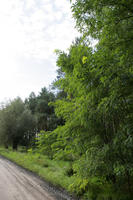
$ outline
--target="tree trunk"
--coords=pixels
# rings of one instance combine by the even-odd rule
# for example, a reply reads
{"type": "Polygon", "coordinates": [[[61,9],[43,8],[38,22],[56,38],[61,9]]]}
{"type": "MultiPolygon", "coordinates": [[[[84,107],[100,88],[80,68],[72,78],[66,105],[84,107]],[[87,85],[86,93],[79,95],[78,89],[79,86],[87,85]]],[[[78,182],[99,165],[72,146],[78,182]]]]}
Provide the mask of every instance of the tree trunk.
{"type": "Polygon", "coordinates": [[[12,146],[13,150],[16,150],[16,152],[18,147],[18,143],[17,139],[14,139],[13,142],[12,146]]]}
{"type": "Polygon", "coordinates": [[[8,144],[5,143],[4,145],[7,150],[8,148],[8,144]]]}
{"type": "Polygon", "coordinates": [[[129,193],[131,193],[131,188],[130,175],[128,170],[127,169],[126,174],[127,178],[128,188],[129,193]]]}

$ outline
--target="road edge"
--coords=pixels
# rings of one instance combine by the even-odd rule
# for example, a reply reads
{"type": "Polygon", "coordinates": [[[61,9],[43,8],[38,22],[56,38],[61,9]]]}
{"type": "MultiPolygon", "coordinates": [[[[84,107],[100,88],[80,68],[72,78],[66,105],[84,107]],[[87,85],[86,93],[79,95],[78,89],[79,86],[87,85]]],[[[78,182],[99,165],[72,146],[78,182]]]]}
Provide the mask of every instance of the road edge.
{"type": "Polygon", "coordinates": [[[33,171],[22,166],[11,159],[6,157],[7,156],[0,155],[0,158],[4,159],[16,166],[20,169],[33,176],[41,180],[44,184],[40,186],[43,188],[44,188],[56,198],[56,200],[81,200],[73,194],[68,193],[65,189],[58,186],[53,185],[52,183],[45,180],[46,179],[40,176],[36,173],[33,171]]]}

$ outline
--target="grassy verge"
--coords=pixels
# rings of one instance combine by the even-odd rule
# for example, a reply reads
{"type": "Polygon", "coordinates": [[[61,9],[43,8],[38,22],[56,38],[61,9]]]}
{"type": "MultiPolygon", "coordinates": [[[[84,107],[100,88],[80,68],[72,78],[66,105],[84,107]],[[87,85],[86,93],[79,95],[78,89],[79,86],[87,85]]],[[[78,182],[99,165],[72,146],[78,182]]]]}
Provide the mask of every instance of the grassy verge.
{"type": "Polygon", "coordinates": [[[63,188],[68,191],[71,192],[71,191],[70,187],[73,182],[75,182],[76,178],[75,176],[70,176],[71,166],[72,165],[68,162],[64,161],[57,161],[48,159],[47,157],[39,154],[27,153],[17,152],[10,150],[5,149],[1,147],[0,148],[0,155],[1,155],[13,161],[23,167],[33,172],[34,172],[47,181],[51,183],[56,186],[63,188]]]}
{"type": "Polygon", "coordinates": [[[86,179],[78,177],[72,173],[72,167],[70,162],[66,161],[62,161],[50,160],[47,156],[41,155],[38,153],[28,153],[17,151],[18,152],[10,150],[12,149],[7,149],[0,147],[0,155],[1,155],[11,160],[21,166],[33,172],[34,172],[48,182],[57,187],[60,188],[64,189],[70,193],[73,193],[81,197],[80,198],[80,199],[91,200],[95,199],[100,200],[105,200],[109,199],[116,200],[129,200],[133,199],[129,197],[129,194],[125,194],[114,191],[110,184],[102,184],[102,179],[99,183],[100,180],[95,177],[86,179]]]}

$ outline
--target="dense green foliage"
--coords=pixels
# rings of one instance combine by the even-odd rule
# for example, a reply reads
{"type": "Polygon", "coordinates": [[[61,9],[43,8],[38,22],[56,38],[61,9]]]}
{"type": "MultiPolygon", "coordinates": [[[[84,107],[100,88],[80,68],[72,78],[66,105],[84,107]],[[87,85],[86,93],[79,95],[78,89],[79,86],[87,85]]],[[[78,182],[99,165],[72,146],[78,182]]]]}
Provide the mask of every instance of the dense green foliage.
{"type": "Polygon", "coordinates": [[[23,102],[20,98],[16,98],[5,105],[0,111],[0,135],[1,143],[8,147],[8,145],[12,145],[13,149],[17,149],[18,145],[23,145],[28,146],[31,140],[35,135],[35,131],[36,121],[34,117],[31,113],[29,109],[25,106],[23,102]]]}
{"type": "MultiPolygon", "coordinates": [[[[97,200],[131,200],[133,195],[133,100],[133,20],[133,0],[120,0],[116,1],[108,0],[76,0],[72,5],[72,11],[78,28],[82,34],[82,37],[75,40],[72,44],[67,52],[56,50],[57,56],[58,75],[57,79],[54,83],[55,90],[59,92],[55,95],[44,88],[37,97],[33,92],[25,102],[25,104],[37,121],[35,128],[36,132],[40,132],[36,140],[37,152],[46,155],[51,159],[66,160],[70,162],[72,167],[70,174],[79,178],[71,184],[70,190],[75,192],[79,195],[84,196],[84,199],[97,200]],[[93,38],[98,43],[94,46],[90,45],[93,38]]],[[[12,109],[12,104],[1,110],[0,115],[5,116],[1,122],[2,136],[4,135],[4,141],[10,140],[3,130],[6,130],[10,124],[16,127],[12,117],[9,124],[4,125],[9,115],[4,114],[8,107],[12,109]]],[[[13,138],[14,132],[9,136],[13,138]]],[[[16,129],[18,133],[20,129],[16,129]]],[[[11,116],[14,116],[12,111],[11,116]]]]}
{"type": "Polygon", "coordinates": [[[1,105],[0,114],[0,136],[1,144],[4,144],[6,148],[8,145],[12,145],[13,149],[17,149],[18,145],[26,146],[27,148],[35,146],[36,137],[40,131],[41,130],[45,131],[49,131],[54,130],[57,126],[57,125],[62,123],[62,120],[56,117],[55,114],[53,106],[49,106],[48,104],[52,101],[54,102],[56,97],[55,96],[52,92],[50,92],[45,88],[43,88],[37,97],[33,92],[32,92],[27,99],[26,99],[24,103],[19,97],[13,100],[6,103],[2,106],[1,105]]]}
{"type": "Polygon", "coordinates": [[[49,91],[44,87],[43,89],[42,87],[40,94],[36,96],[33,91],[25,101],[25,103],[30,110],[31,110],[32,114],[36,117],[37,123],[36,128],[37,132],[40,132],[41,130],[48,131],[54,130],[57,126],[58,124],[63,123],[60,121],[62,120],[57,118],[54,111],[54,107],[49,105],[50,102],[54,102],[56,99],[55,94],[49,91]]]}
{"type": "Polygon", "coordinates": [[[75,160],[73,168],[77,175],[90,181],[86,182],[86,190],[91,191],[93,187],[92,196],[87,198],[96,199],[100,198],[101,194],[105,193],[104,189],[110,190],[105,198],[126,199],[132,197],[133,187],[133,159],[133,138],[132,134],[133,130],[133,86],[133,42],[132,5],[133,1],[121,1],[91,0],[87,1],[77,0],[72,6],[73,14],[77,22],[77,26],[84,36],[71,45],[68,53],[57,51],[58,57],[57,64],[61,72],[64,72],[64,76],[57,81],[57,85],[67,93],[67,97],[56,101],[55,108],[57,116],[62,117],[65,121],[65,125],[57,128],[54,132],[57,136],[56,142],[51,146],[55,148],[55,157],[75,160]],[[97,39],[97,45],[92,48],[89,44],[89,37],[97,39]],[[92,179],[94,184],[90,184],[92,179]],[[100,187],[102,183],[104,188],[100,187]]]}

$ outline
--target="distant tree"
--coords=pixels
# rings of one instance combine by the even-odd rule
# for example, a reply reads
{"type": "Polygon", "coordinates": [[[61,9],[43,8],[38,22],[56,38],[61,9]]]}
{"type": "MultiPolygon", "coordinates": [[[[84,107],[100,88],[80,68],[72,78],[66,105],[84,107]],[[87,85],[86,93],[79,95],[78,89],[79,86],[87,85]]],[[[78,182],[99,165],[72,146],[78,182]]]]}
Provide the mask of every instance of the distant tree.
{"type": "Polygon", "coordinates": [[[25,103],[31,111],[33,115],[35,113],[36,109],[37,102],[37,98],[34,92],[31,92],[28,98],[25,99],[25,103]]]}
{"type": "Polygon", "coordinates": [[[31,111],[27,109],[22,100],[19,97],[9,102],[0,112],[0,135],[1,141],[5,146],[10,145],[12,145],[13,149],[16,149],[16,151],[19,144],[27,146],[30,142],[31,138],[35,135],[35,129],[36,121],[34,117],[31,113],[31,111]]]}
{"type": "Polygon", "coordinates": [[[50,131],[55,129],[60,123],[60,118],[59,120],[55,114],[53,105],[49,105],[50,102],[54,102],[56,98],[54,94],[50,91],[48,91],[45,87],[43,88],[42,88],[40,93],[37,96],[32,92],[29,97],[25,101],[25,105],[30,109],[32,113],[35,117],[37,120],[36,128],[37,132],[40,132],[41,130],[46,131],[50,131]]]}
{"type": "Polygon", "coordinates": [[[54,112],[54,108],[53,106],[49,106],[49,103],[55,101],[55,97],[53,93],[48,91],[44,86],[39,94],[37,98],[37,102],[36,111],[38,122],[38,129],[41,130],[48,131],[53,130],[56,125],[56,117],[54,112]]]}

